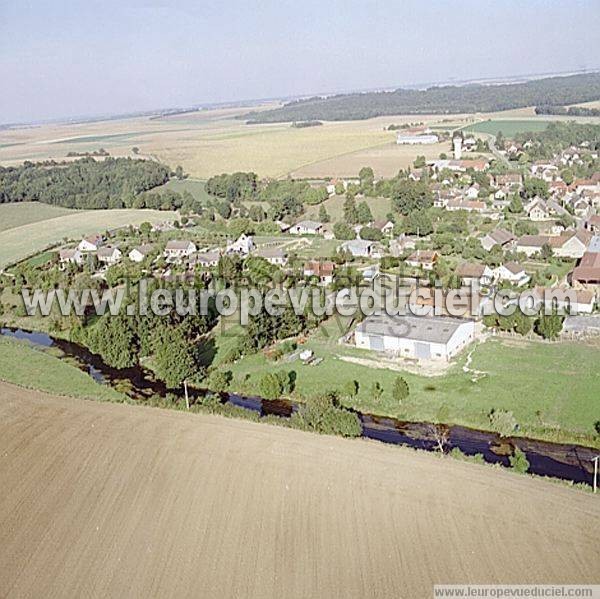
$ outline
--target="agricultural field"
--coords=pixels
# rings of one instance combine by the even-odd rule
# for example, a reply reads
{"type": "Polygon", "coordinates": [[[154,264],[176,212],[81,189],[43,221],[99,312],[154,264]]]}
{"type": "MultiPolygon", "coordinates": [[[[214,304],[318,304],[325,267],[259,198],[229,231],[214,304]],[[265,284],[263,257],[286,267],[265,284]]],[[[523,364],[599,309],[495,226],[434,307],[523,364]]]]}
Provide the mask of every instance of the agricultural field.
{"type": "Polygon", "coordinates": [[[0,232],[36,222],[45,221],[76,212],[73,210],[38,202],[19,202],[17,203],[8,203],[0,205],[0,232]]]}
{"type": "Polygon", "coordinates": [[[597,502],[592,495],[508,472],[372,442],[317,435],[255,423],[129,405],[82,401],[27,390],[0,382],[0,455],[11,458],[0,461],[3,498],[0,508],[0,594],[10,597],[107,596],[193,596],[199,589],[214,597],[429,597],[433,583],[514,582],[593,583],[599,558],[597,502]],[[569,505],[557,519],[557,506],[569,505]],[[398,576],[399,563],[406,575],[398,576]]]}
{"type": "Polygon", "coordinates": [[[468,132],[488,134],[496,136],[501,131],[504,136],[510,138],[517,134],[527,132],[538,132],[546,129],[550,121],[548,120],[537,120],[533,119],[525,120],[507,120],[495,119],[483,121],[464,127],[461,131],[468,132]]]}
{"type": "MultiPolygon", "coordinates": [[[[156,119],[145,117],[91,123],[42,125],[38,127],[0,131],[0,165],[18,164],[25,160],[38,160],[49,158],[64,160],[69,152],[90,152],[104,147],[111,155],[160,159],[174,168],[180,164],[193,178],[204,179],[219,173],[252,170],[260,176],[278,177],[355,176],[363,165],[371,165],[378,176],[389,176],[410,165],[420,153],[429,158],[437,158],[441,152],[449,152],[449,144],[407,147],[395,145],[396,132],[385,130],[390,125],[423,122],[439,130],[449,130],[474,122],[474,117],[469,115],[454,115],[450,118],[442,115],[411,115],[380,117],[362,121],[326,122],[320,127],[294,128],[288,123],[256,125],[246,125],[243,119],[235,118],[248,112],[251,106],[232,109],[208,110],[156,119]],[[140,150],[138,154],[133,153],[134,146],[140,150]]],[[[263,105],[261,109],[270,108],[274,105],[263,105]]]]}
{"type": "MultiPolygon", "coordinates": [[[[83,235],[95,233],[122,226],[133,225],[146,221],[154,223],[173,219],[177,216],[175,212],[147,210],[123,209],[117,210],[68,211],[62,216],[53,218],[49,221],[42,220],[0,231],[0,268],[30,256],[66,239],[78,239],[83,235]]],[[[3,203],[0,207],[0,222],[3,221],[4,210],[9,214],[14,214],[14,205],[3,203]]],[[[35,209],[39,208],[36,203],[35,209]]]]}
{"type": "MultiPolygon", "coordinates": [[[[404,367],[396,362],[385,362],[375,353],[337,344],[338,340],[347,329],[348,323],[340,319],[331,319],[316,332],[310,335],[301,347],[313,350],[315,357],[325,358],[319,365],[304,365],[299,360],[271,362],[261,353],[248,356],[231,365],[223,366],[234,373],[233,388],[249,392],[258,391],[247,387],[246,376],[256,383],[265,371],[280,370],[296,370],[296,392],[301,396],[313,396],[331,390],[342,391],[347,380],[358,380],[359,391],[356,397],[343,399],[344,403],[361,411],[418,421],[442,421],[479,428],[489,429],[488,413],[493,409],[511,410],[519,424],[521,434],[550,440],[575,439],[600,447],[600,439],[594,435],[594,423],[600,419],[600,404],[596,401],[600,390],[600,376],[595,365],[600,362],[600,344],[567,343],[553,344],[525,340],[521,338],[491,339],[474,347],[467,371],[462,368],[468,362],[466,353],[446,372],[431,372],[432,376],[423,376],[415,365],[409,363],[404,367]],[[394,379],[399,375],[405,378],[410,388],[410,397],[400,404],[391,395],[394,379]],[[378,381],[385,389],[380,399],[374,397],[371,386],[378,381]],[[565,389],[566,379],[570,385],[565,389]]],[[[226,329],[224,341],[217,340],[217,347],[227,347],[236,331],[226,329]]],[[[217,360],[222,353],[219,349],[217,360]]]]}

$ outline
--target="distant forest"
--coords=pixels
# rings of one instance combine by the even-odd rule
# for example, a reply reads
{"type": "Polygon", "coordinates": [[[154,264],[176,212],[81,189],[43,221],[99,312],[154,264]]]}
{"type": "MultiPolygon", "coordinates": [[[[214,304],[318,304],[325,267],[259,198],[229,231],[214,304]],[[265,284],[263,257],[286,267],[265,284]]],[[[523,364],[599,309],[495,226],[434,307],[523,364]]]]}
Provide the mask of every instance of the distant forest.
{"type": "Polygon", "coordinates": [[[240,117],[251,123],[262,123],[321,120],[360,120],[379,116],[403,114],[443,114],[499,111],[529,106],[561,106],[600,99],[600,72],[560,77],[547,78],[521,83],[493,85],[440,86],[422,90],[399,89],[391,92],[375,92],[338,95],[325,98],[317,97],[291,102],[280,108],[262,112],[252,112],[240,117]]]}
{"type": "Polygon", "coordinates": [[[167,182],[170,174],[170,169],[165,165],[154,161],[125,158],[107,158],[99,162],[91,158],[84,158],[73,162],[58,163],[53,161],[38,163],[27,162],[17,167],[0,167],[0,203],[28,201],[38,201],[68,208],[92,209],[117,208],[131,205],[137,195],[167,182]]]}

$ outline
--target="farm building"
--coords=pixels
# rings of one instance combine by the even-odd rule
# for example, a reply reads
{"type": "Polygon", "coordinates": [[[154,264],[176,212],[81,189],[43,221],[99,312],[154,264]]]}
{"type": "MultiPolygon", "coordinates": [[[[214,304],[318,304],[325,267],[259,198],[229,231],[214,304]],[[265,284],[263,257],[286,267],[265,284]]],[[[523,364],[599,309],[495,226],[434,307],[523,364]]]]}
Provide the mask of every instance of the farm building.
{"type": "Polygon", "coordinates": [[[437,135],[433,134],[424,134],[412,135],[400,132],[397,135],[396,143],[399,145],[425,145],[438,143],[439,139],[437,135]]]}
{"type": "Polygon", "coordinates": [[[448,361],[474,340],[475,334],[475,323],[471,320],[443,317],[407,316],[380,314],[370,316],[357,326],[355,333],[355,343],[357,347],[378,351],[387,351],[402,357],[417,359],[426,359],[448,361]]]}
{"type": "Polygon", "coordinates": [[[299,222],[291,227],[290,226],[289,232],[290,234],[299,235],[306,235],[304,234],[316,235],[321,234],[323,230],[323,225],[319,222],[309,220],[305,220],[299,222]]]}

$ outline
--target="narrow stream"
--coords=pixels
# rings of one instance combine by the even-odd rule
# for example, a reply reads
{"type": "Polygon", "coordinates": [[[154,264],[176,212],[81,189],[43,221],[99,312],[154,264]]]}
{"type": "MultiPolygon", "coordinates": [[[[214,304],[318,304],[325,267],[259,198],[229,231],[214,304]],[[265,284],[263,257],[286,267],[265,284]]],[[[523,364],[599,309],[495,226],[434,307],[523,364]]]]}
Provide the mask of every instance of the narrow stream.
{"type": "MultiPolygon", "coordinates": [[[[600,451],[582,445],[553,443],[521,437],[502,438],[495,433],[455,425],[449,427],[448,450],[457,447],[466,455],[482,454],[486,462],[509,466],[508,457],[515,445],[524,451],[530,463],[530,472],[539,475],[592,484],[593,474],[592,460],[600,451]]],[[[2,328],[0,334],[4,336],[24,340],[41,347],[56,347],[62,352],[62,358],[75,359],[79,366],[99,383],[122,387],[126,385],[126,393],[134,399],[141,399],[156,395],[165,396],[168,391],[164,383],[154,378],[151,372],[139,366],[122,369],[115,369],[105,364],[100,356],[91,352],[81,345],[60,339],[55,339],[45,333],[24,331],[20,329],[2,328]]],[[[429,424],[421,422],[406,422],[359,412],[363,437],[388,443],[432,451],[436,451],[436,443],[429,424]]],[[[273,414],[288,418],[298,407],[296,403],[288,400],[269,400],[230,393],[225,395],[226,402],[239,407],[257,412],[262,416],[273,414]]],[[[193,392],[191,398],[200,397],[203,392],[193,392]]],[[[175,394],[182,396],[181,390],[175,394]]]]}

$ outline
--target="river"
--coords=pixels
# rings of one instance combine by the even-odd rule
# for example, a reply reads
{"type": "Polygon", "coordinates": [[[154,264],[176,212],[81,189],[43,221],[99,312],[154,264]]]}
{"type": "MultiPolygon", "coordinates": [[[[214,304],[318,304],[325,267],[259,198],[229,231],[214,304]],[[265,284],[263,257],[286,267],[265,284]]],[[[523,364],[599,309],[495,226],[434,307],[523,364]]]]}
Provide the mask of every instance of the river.
{"type": "MultiPolygon", "coordinates": [[[[530,464],[529,472],[539,475],[592,484],[593,472],[592,459],[600,452],[592,448],[574,444],[555,443],[520,437],[501,438],[498,434],[456,425],[447,427],[448,433],[447,450],[457,447],[466,455],[482,454],[486,462],[508,466],[510,454],[515,446],[524,451],[530,464]]],[[[168,391],[164,383],[155,379],[151,372],[139,366],[123,369],[116,369],[105,364],[101,357],[78,344],[55,338],[40,332],[29,332],[21,329],[1,328],[0,335],[23,340],[37,346],[58,348],[64,358],[75,359],[81,368],[100,383],[116,386],[122,391],[125,382],[127,395],[139,400],[155,395],[165,396],[168,391]]],[[[392,418],[363,413],[357,413],[361,422],[363,437],[391,444],[402,445],[435,452],[437,445],[431,424],[422,422],[405,422],[392,418]]],[[[283,399],[272,400],[229,393],[224,395],[223,400],[239,407],[257,412],[262,416],[273,414],[288,418],[298,406],[295,402],[283,399]]],[[[192,401],[206,392],[194,391],[189,394],[192,401]]],[[[175,393],[181,396],[182,391],[175,393]]]]}

